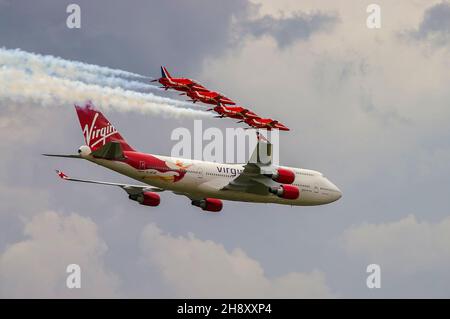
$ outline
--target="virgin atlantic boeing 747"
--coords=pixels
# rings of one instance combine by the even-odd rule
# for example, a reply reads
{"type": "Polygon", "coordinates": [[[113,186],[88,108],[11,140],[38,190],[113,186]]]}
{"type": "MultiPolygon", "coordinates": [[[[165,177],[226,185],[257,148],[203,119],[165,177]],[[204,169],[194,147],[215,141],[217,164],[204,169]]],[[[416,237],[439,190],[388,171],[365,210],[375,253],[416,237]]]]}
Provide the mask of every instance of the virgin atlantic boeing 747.
{"type": "Polygon", "coordinates": [[[156,206],[160,204],[159,192],[168,191],[188,197],[193,205],[210,212],[219,212],[223,205],[222,200],[226,200],[261,203],[273,203],[285,205],[303,206],[329,204],[342,197],[341,191],[320,172],[312,170],[273,165],[271,158],[271,146],[269,142],[260,140],[249,161],[245,164],[227,164],[148,154],[139,152],[129,145],[109,121],[89,103],[83,107],[75,106],[86,144],[81,146],[76,155],[43,154],[47,156],[84,159],[127,176],[142,183],[138,185],[106,182],[72,178],[60,171],[56,172],[64,180],[115,186],[122,188],[128,195],[129,199],[136,201],[143,205],[156,206]],[[260,150],[268,150],[262,154],[260,150]]]}

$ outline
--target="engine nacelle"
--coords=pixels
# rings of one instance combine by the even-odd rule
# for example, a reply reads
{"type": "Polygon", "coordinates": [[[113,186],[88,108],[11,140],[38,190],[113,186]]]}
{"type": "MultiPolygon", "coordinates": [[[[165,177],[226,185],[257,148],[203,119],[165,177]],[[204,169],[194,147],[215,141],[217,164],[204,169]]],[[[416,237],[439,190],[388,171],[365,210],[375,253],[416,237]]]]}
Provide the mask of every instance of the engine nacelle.
{"type": "Polygon", "coordinates": [[[142,205],[149,206],[158,206],[160,203],[160,197],[157,193],[151,192],[143,192],[143,193],[136,195],[130,195],[129,198],[138,202],[142,205]]]}
{"type": "Polygon", "coordinates": [[[198,200],[194,200],[192,201],[192,205],[202,208],[202,210],[206,211],[215,212],[220,212],[223,206],[223,202],[219,199],[213,198],[204,198],[206,199],[198,200]]]}
{"type": "Polygon", "coordinates": [[[294,200],[298,198],[300,194],[299,188],[297,186],[289,185],[282,185],[278,187],[273,187],[269,188],[269,192],[270,192],[276,195],[281,198],[294,200]]]}
{"type": "Polygon", "coordinates": [[[272,175],[272,179],[277,182],[283,184],[291,184],[294,182],[295,178],[295,174],[293,171],[286,169],[282,168],[278,168],[276,173],[272,175]]]}

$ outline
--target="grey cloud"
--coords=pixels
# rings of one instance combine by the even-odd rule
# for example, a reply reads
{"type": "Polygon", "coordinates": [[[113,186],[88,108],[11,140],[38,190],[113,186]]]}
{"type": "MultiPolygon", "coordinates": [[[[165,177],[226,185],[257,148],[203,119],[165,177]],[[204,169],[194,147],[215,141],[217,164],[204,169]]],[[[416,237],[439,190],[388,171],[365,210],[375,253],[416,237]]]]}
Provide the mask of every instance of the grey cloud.
{"type": "Polygon", "coordinates": [[[318,32],[328,30],[339,21],[337,15],[318,12],[309,14],[301,12],[297,12],[293,16],[276,18],[270,15],[266,15],[258,19],[243,22],[239,30],[245,33],[250,34],[256,37],[260,37],[266,35],[273,37],[280,48],[285,48],[295,43],[296,41],[307,40],[314,34],[318,32]]]}
{"type": "Polygon", "coordinates": [[[243,35],[234,33],[233,21],[235,21],[239,31],[259,37],[265,34],[274,37],[280,47],[286,47],[298,40],[307,40],[314,33],[324,30],[338,22],[335,15],[318,12],[308,14],[299,12],[290,17],[275,18],[269,15],[255,20],[250,20],[250,16],[259,11],[259,7],[246,0],[217,1],[205,1],[201,0],[189,1],[178,0],[170,1],[153,1],[135,0],[131,6],[128,2],[116,0],[107,2],[82,0],[76,2],[81,6],[81,29],[67,29],[66,24],[66,6],[74,1],[61,1],[41,0],[39,6],[30,6],[27,1],[5,1],[0,12],[0,45],[9,48],[18,48],[39,53],[56,55],[69,59],[78,59],[82,56],[84,62],[124,69],[142,74],[156,76],[159,64],[168,64],[172,70],[182,70],[186,74],[197,74],[202,62],[205,57],[221,55],[227,49],[241,42],[235,42],[235,37],[243,35]],[[14,36],[10,35],[10,30],[14,30],[14,36]]]}
{"type": "Polygon", "coordinates": [[[450,218],[448,217],[436,223],[432,223],[425,221],[418,221],[414,215],[410,215],[400,220],[382,224],[373,224],[365,223],[361,225],[350,228],[344,232],[343,240],[345,249],[350,253],[354,255],[362,255],[366,257],[368,261],[382,264],[401,275],[408,275],[419,271],[428,270],[448,269],[450,262],[450,218]]]}
{"type": "Polygon", "coordinates": [[[28,237],[9,246],[0,256],[0,296],[10,298],[31,297],[35,298],[76,297],[116,297],[119,282],[116,276],[106,269],[103,258],[107,250],[105,242],[98,236],[96,224],[90,219],[76,214],[65,215],[51,211],[47,211],[37,215],[26,223],[24,229],[24,235],[28,237]],[[66,284],[66,266],[74,263],[78,264],[81,268],[81,289],[67,289],[66,284]]]}
{"type": "Polygon", "coordinates": [[[361,91],[359,92],[360,106],[361,110],[368,115],[373,117],[381,122],[383,126],[396,125],[410,125],[411,121],[396,110],[395,106],[388,107],[384,107],[383,110],[373,102],[373,94],[368,90],[361,88],[361,91]]]}
{"type": "Polygon", "coordinates": [[[419,26],[417,30],[411,30],[406,32],[406,35],[413,39],[423,41],[429,41],[433,44],[439,46],[446,45],[450,43],[450,2],[444,1],[427,9],[424,13],[423,19],[419,26]]]}
{"type": "Polygon", "coordinates": [[[49,53],[71,59],[79,59],[81,55],[84,61],[101,65],[106,65],[145,74],[158,70],[159,64],[167,64],[174,69],[183,70],[187,74],[195,71],[205,56],[219,54],[229,45],[228,37],[231,20],[234,15],[238,16],[247,10],[249,4],[247,0],[215,1],[205,1],[201,0],[189,1],[178,0],[172,1],[152,1],[136,0],[131,3],[117,0],[111,1],[94,1],[82,0],[75,2],[81,6],[81,29],[67,29],[66,24],[66,6],[74,1],[62,1],[42,0],[37,7],[26,1],[18,1],[7,1],[0,12],[0,45],[10,48],[20,48],[41,53],[49,53]],[[10,34],[14,29],[14,35],[10,34]]]}
{"type": "Polygon", "coordinates": [[[272,297],[279,298],[330,298],[334,296],[327,285],[323,273],[316,270],[309,273],[292,272],[272,279],[267,277],[258,261],[251,258],[240,248],[236,248],[229,252],[224,246],[209,240],[201,240],[190,234],[186,237],[176,237],[163,233],[155,224],[149,224],[143,231],[141,239],[141,246],[146,262],[159,268],[168,285],[172,288],[175,295],[182,298],[188,297],[209,298],[253,298],[257,297],[264,298],[272,297]]]}
{"type": "Polygon", "coordinates": [[[401,296],[411,298],[446,298],[448,294],[449,279],[447,272],[450,265],[450,218],[448,217],[436,222],[429,222],[425,220],[418,220],[413,214],[399,220],[385,223],[363,223],[346,230],[340,240],[344,249],[355,262],[364,265],[374,263],[381,266],[381,279],[383,292],[375,295],[391,298],[401,296]]]}

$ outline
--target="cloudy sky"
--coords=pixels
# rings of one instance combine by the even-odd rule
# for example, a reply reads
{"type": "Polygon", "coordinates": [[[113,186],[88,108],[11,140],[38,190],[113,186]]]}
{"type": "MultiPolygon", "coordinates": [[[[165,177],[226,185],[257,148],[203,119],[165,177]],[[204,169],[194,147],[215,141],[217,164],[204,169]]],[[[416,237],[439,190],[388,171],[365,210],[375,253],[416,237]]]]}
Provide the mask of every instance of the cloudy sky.
{"type": "MultiPolygon", "coordinates": [[[[194,78],[257,111],[283,121],[293,130],[281,136],[280,155],[282,164],[319,170],[339,186],[344,195],[338,202],[320,207],[298,207],[226,202],[220,215],[205,214],[183,197],[163,192],[161,206],[152,209],[129,201],[121,189],[61,182],[54,176],[54,168],[64,169],[71,175],[110,181],[130,181],[91,163],[76,160],[42,158],[42,152],[73,153],[84,142],[72,104],[80,101],[51,103],[22,96],[20,84],[15,94],[0,89],[0,286],[0,297],[339,297],[450,297],[450,124],[450,2],[429,0],[377,1],[381,9],[381,29],[368,29],[366,7],[372,2],[356,1],[236,0],[226,1],[50,1],[0,0],[0,47],[50,55],[156,77],[162,63],[175,72],[194,78]],[[82,268],[82,289],[67,289],[65,267],[74,262],[82,268]],[[81,29],[66,28],[66,5],[75,2],[81,6],[81,29]],[[366,266],[373,263],[381,265],[381,289],[366,288],[366,266]]],[[[170,141],[171,130],[178,127],[192,128],[193,116],[172,118],[156,113],[110,109],[106,115],[137,149],[157,154],[169,154],[174,142],[170,141]]],[[[206,126],[234,127],[234,122],[205,119],[206,126]]],[[[17,79],[0,68],[9,83],[17,79]]]]}

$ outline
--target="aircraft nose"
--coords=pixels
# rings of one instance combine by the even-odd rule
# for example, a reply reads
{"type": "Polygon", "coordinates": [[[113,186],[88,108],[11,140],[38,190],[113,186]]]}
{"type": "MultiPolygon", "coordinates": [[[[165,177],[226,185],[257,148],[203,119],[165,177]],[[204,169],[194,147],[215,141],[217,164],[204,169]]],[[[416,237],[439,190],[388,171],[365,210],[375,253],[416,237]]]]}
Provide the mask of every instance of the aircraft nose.
{"type": "Polygon", "coordinates": [[[336,195],[337,193],[336,198],[337,196],[336,200],[340,199],[342,196],[342,191],[338,188],[336,187],[337,192],[336,195]]]}
{"type": "Polygon", "coordinates": [[[332,199],[332,201],[336,201],[340,199],[342,196],[342,191],[334,184],[330,181],[328,180],[329,185],[330,185],[329,187],[334,190],[330,195],[331,195],[332,199]]]}

